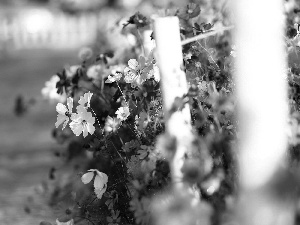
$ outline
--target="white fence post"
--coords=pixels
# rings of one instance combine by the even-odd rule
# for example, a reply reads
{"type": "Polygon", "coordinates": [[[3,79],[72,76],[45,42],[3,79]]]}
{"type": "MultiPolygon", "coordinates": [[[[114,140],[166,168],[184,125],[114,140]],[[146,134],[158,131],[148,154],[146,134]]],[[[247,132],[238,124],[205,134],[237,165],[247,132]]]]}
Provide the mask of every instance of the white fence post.
{"type": "Polygon", "coordinates": [[[240,224],[249,225],[288,225],[293,224],[293,212],[291,203],[280,201],[277,197],[271,190],[270,183],[283,160],[287,145],[287,117],[288,113],[287,100],[286,75],[286,54],[284,48],[284,30],[283,1],[279,0],[235,0],[236,30],[235,39],[237,50],[236,66],[237,64],[236,79],[238,103],[240,144],[240,157],[239,161],[240,169],[241,201],[238,212],[241,219],[240,224]]]}
{"type": "Polygon", "coordinates": [[[164,18],[158,18],[155,20],[154,27],[155,38],[157,49],[158,64],[161,74],[161,86],[163,98],[164,115],[166,127],[166,132],[175,137],[177,141],[177,148],[173,159],[170,166],[171,168],[172,181],[174,182],[175,187],[180,189],[183,185],[182,180],[182,174],[181,170],[183,163],[183,158],[187,147],[190,143],[192,137],[191,132],[191,120],[189,107],[186,105],[182,111],[178,111],[174,113],[169,113],[176,97],[181,97],[188,92],[186,77],[181,68],[183,61],[180,36],[179,21],[178,17],[166,17],[164,18]]]}

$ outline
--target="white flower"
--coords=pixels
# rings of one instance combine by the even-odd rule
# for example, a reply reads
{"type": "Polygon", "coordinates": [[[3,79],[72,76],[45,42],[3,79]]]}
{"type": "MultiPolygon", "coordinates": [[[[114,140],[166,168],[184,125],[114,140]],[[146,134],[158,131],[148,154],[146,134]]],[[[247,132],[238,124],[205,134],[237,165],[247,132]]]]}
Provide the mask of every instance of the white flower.
{"type": "Polygon", "coordinates": [[[84,61],[90,59],[92,57],[93,53],[92,49],[88,47],[84,47],[82,48],[81,48],[78,54],[79,59],[83,60],[84,61]]]}
{"type": "Polygon", "coordinates": [[[67,100],[67,104],[68,108],[64,105],[62,103],[58,103],[56,107],[56,110],[58,114],[57,117],[57,123],[56,121],[55,125],[57,129],[59,125],[63,123],[63,125],[62,129],[64,129],[68,123],[69,122],[69,118],[71,117],[73,113],[72,114],[73,104],[73,100],[70,96],[67,100]]]}
{"type": "Polygon", "coordinates": [[[70,127],[73,132],[76,136],[79,136],[82,132],[83,134],[84,138],[85,137],[89,134],[87,133],[93,134],[95,130],[94,123],[95,123],[95,119],[92,115],[92,113],[87,111],[85,108],[81,107],[77,107],[78,113],[74,114],[72,114],[71,118],[72,122],[70,123],[70,127]]]}
{"type": "Polygon", "coordinates": [[[56,221],[56,225],[74,225],[74,221],[72,218],[70,221],[64,222],[60,222],[57,218],[56,221]]]}
{"type": "Polygon", "coordinates": [[[94,79],[98,79],[101,78],[100,72],[101,74],[102,69],[101,65],[93,65],[90,67],[89,68],[87,72],[87,77],[94,79]]]}
{"type": "Polygon", "coordinates": [[[111,83],[116,82],[120,80],[122,76],[122,73],[118,72],[117,73],[109,75],[107,81],[106,79],[105,83],[111,83]]]}
{"type": "Polygon", "coordinates": [[[67,78],[71,78],[74,77],[77,72],[77,70],[82,66],[78,65],[72,65],[65,69],[67,78]]]}
{"type": "Polygon", "coordinates": [[[101,172],[96,169],[90,169],[87,174],[86,172],[81,178],[82,182],[85,184],[89,183],[94,177],[95,175],[94,184],[94,191],[97,196],[98,199],[101,199],[103,194],[106,190],[107,188],[108,176],[104,173],[101,172]],[[96,176],[95,174],[96,171],[96,176]]]}
{"type": "Polygon", "coordinates": [[[61,102],[61,103],[65,102],[67,97],[65,93],[61,95],[57,93],[57,89],[56,87],[57,81],[58,83],[60,79],[57,75],[53,75],[49,81],[45,82],[45,86],[41,91],[42,95],[46,98],[53,101],[61,102]]]}
{"type": "Polygon", "coordinates": [[[238,57],[237,56],[236,50],[236,46],[234,44],[232,47],[232,52],[231,50],[230,55],[234,58],[238,57]]]}
{"type": "Polygon", "coordinates": [[[156,82],[159,82],[160,80],[160,72],[158,66],[157,67],[154,63],[153,65],[153,69],[150,71],[151,77],[153,77],[156,82]]]}
{"type": "Polygon", "coordinates": [[[149,73],[152,68],[152,65],[142,56],[140,56],[138,60],[140,61],[138,61],[135,59],[130,59],[128,62],[128,68],[127,66],[124,70],[124,81],[127,83],[131,83],[132,86],[136,86],[140,85],[149,78],[149,73]]]}
{"type": "Polygon", "coordinates": [[[117,131],[118,127],[119,129],[120,123],[121,121],[117,118],[113,118],[109,116],[106,119],[105,123],[105,127],[104,128],[105,132],[110,133],[108,132],[113,132],[117,131]]]}
{"type": "Polygon", "coordinates": [[[78,102],[79,104],[79,106],[78,105],[77,110],[78,110],[78,107],[82,107],[85,108],[89,108],[90,106],[90,101],[93,94],[93,92],[92,94],[89,90],[89,92],[84,94],[84,96],[80,96],[80,98],[78,102]]]}
{"type": "Polygon", "coordinates": [[[126,106],[124,107],[120,107],[116,112],[118,120],[119,119],[122,121],[126,120],[130,114],[129,109],[130,108],[126,106]]]}

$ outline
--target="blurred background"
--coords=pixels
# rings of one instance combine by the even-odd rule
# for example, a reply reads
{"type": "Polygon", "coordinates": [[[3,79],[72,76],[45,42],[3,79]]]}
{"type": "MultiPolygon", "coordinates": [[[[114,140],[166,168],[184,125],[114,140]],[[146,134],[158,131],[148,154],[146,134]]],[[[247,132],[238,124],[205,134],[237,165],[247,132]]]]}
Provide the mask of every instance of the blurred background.
{"type": "MultiPolygon", "coordinates": [[[[132,15],[139,9],[142,13],[150,14],[154,4],[158,7],[163,7],[170,2],[166,0],[145,1],[139,0],[0,0],[0,7],[0,225],[28,225],[38,224],[43,220],[55,221],[56,215],[48,208],[43,198],[39,199],[44,190],[43,182],[49,180],[49,171],[58,161],[55,157],[55,150],[61,148],[50,135],[56,121],[55,104],[44,100],[41,94],[41,90],[52,75],[58,72],[67,65],[79,64],[80,61],[77,56],[80,48],[89,46],[100,51],[107,48],[100,44],[109,42],[114,50],[128,43],[116,35],[120,30],[110,29],[124,17],[132,15]],[[20,108],[24,104],[34,103],[30,108],[30,112],[26,112],[26,107],[20,108]]],[[[171,1],[183,6],[188,1],[171,1]]]]}

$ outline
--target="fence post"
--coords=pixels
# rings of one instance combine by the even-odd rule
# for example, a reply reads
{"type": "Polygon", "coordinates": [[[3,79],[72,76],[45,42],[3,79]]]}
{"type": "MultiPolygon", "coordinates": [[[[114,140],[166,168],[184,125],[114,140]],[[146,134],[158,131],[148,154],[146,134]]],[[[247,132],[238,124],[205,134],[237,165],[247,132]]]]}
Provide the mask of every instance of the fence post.
{"type": "Polygon", "coordinates": [[[165,116],[166,132],[177,139],[177,148],[173,159],[170,164],[172,179],[175,189],[183,187],[181,170],[183,163],[184,154],[192,138],[191,131],[191,124],[190,111],[187,104],[182,111],[178,111],[174,113],[170,113],[173,104],[176,97],[181,97],[188,92],[186,77],[181,68],[183,61],[180,36],[179,21],[178,17],[165,17],[163,18],[157,18],[154,23],[154,29],[157,52],[158,66],[161,73],[161,86],[163,98],[164,118],[165,116]]]}
{"type": "Polygon", "coordinates": [[[234,0],[236,28],[235,39],[237,50],[236,67],[237,65],[236,78],[237,96],[239,120],[239,134],[240,159],[239,157],[241,195],[239,208],[237,211],[241,220],[239,224],[250,225],[288,225],[293,224],[293,206],[291,199],[284,201],[274,194],[274,186],[270,186],[272,182],[277,179],[275,175],[280,166],[283,161],[283,157],[287,146],[287,139],[286,128],[288,111],[287,102],[286,73],[286,54],[284,48],[284,30],[283,1],[279,0],[234,0]]]}

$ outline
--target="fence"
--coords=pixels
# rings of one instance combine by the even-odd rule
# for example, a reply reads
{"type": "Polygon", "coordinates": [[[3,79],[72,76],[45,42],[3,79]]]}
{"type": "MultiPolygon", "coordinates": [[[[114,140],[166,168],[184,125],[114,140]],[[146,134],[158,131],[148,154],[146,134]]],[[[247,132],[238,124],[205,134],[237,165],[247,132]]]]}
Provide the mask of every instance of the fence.
{"type": "Polygon", "coordinates": [[[25,10],[16,13],[10,19],[8,16],[2,15],[0,19],[0,48],[20,49],[37,48],[68,49],[77,48],[86,45],[92,44],[96,39],[100,23],[101,24],[101,14],[90,13],[82,14],[78,16],[67,15],[59,12],[52,12],[47,10],[37,9],[33,9],[29,10],[25,10]]]}

